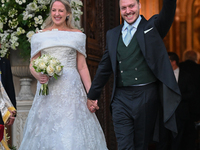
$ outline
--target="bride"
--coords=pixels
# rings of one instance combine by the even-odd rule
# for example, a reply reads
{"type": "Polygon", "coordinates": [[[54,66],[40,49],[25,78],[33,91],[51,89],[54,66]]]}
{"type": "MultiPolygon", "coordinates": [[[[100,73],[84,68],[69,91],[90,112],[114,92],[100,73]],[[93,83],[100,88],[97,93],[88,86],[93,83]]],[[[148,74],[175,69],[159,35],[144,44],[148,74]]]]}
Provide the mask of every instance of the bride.
{"type": "Polygon", "coordinates": [[[37,89],[31,110],[29,112],[24,131],[24,135],[19,150],[107,150],[104,134],[95,114],[89,111],[86,104],[87,100],[86,91],[87,93],[91,85],[91,80],[85,58],[86,54],[85,47],[86,35],[79,30],[72,27],[71,22],[72,18],[72,14],[69,2],[66,0],[53,0],[50,6],[50,14],[46,21],[46,25],[45,29],[33,35],[31,42],[31,62],[38,57],[42,55],[47,54],[57,58],[63,66],[63,74],[58,79],[50,78],[47,75],[36,72],[30,62],[30,70],[34,77],[38,80],[37,89]],[[39,95],[41,84],[47,83],[48,81],[49,95],[39,95]]]}

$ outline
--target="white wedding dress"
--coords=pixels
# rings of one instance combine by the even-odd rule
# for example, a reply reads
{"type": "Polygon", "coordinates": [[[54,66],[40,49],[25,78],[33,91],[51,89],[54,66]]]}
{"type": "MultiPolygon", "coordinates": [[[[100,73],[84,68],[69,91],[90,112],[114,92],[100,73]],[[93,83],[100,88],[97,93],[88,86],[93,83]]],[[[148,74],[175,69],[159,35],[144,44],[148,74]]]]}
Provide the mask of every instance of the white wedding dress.
{"type": "Polygon", "coordinates": [[[26,122],[23,139],[19,150],[107,150],[104,134],[97,118],[95,114],[89,111],[86,104],[87,96],[76,66],[76,59],[77,51],[85,56],[86,56],[85,49],[85,42],[86,38],[85,34],[79,32],[57,31],[52,30],[35,34],[32,38],[31,45],[31,58],[41,50],[41,54],[49,54],[59,59],[63,66],[63,73],[57,80],[53,78],[48,82],[49,91],[49,95],[45,96],[39,95],[39,90],[41,85],[38,81],[36,94],[26,122]]]}

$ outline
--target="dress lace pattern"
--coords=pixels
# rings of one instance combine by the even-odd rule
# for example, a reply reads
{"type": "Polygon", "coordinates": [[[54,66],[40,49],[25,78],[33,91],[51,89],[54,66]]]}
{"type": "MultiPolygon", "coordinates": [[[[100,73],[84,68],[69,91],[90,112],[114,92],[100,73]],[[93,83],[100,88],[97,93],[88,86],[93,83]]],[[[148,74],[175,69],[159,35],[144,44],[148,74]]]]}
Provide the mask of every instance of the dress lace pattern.
{"type": "MultiPolygon", "coordinates": [[[[44,46],[45,48],[41,49],[41,54],[49,54],[59,59],[64,67],[63,68],[63,73],[57,80],[53,78],[48,82],[49,90],[49,95],[45,96],[39,95],[40,83],[37,83],[37,89],[36,93],[31,110],[29,112],[24,131],[24,136],[19,150],[107,150],[104,134],[97,118],[95,114],[91,113],[88,109],[86,104],[87,98],[85,90],[78,72],[76,66],[76,59],[77,51],[81,52],[84,56],[84,50],[78,50],[70,46],[59,46],[55,44],[57,46],[44,46]]],[[[76,41],[78,36],[73,37],[69,37],[76,41]]],[[[57,37],[58,41],[61,38],[58,33],[57,37]]],[[[55,39],[50,42],[56,43],[55,39]]],[[[82,35],[82,33],[78,35],[82,35]]]]}

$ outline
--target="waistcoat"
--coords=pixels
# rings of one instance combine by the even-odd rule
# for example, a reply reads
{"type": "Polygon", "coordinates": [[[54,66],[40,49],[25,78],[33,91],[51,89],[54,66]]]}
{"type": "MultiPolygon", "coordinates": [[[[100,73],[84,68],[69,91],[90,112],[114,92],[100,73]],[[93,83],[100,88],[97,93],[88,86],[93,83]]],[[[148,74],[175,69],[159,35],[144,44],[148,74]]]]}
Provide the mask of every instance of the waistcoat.
{"type": "Polygon", "coordinates": [[[128,46],[129,47],[126,47],[122,40],[122,36],[121,35],[118,43],[117,52],[117,87],[134,85],[150,83],[156,81],[156,78],[153,73],[148,66],[143,55],[141,51],[135,35],[134,35],[131,41],[128,46]]]}

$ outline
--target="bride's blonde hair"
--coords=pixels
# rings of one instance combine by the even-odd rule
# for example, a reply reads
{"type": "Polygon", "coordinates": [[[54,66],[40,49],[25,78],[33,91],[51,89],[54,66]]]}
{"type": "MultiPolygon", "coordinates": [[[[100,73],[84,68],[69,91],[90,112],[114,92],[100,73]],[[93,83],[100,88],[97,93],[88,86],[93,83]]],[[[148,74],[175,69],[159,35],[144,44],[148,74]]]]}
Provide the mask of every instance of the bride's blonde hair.
{"type": "Polygon", "coordinates": [[[53,26],[54,23],[53,22],[51,14],[52,7],[54,3],[54,2],[58,1],[62,3],[65,7],[66,11],[70,14],[69,15],[66,19],[66,23],[67,27],[71,28],[72,29],[76,28],[72,25],[72,12],[69,2],[66,0],[52,0],[51,4],[50,5],[50,10],[49,15],[45,21],[44,22],[44,28],[47,28],[53,26]]]}

